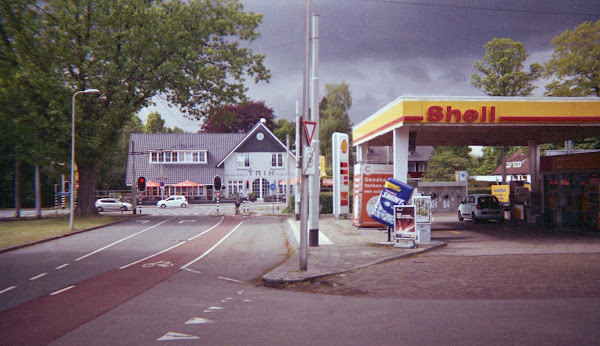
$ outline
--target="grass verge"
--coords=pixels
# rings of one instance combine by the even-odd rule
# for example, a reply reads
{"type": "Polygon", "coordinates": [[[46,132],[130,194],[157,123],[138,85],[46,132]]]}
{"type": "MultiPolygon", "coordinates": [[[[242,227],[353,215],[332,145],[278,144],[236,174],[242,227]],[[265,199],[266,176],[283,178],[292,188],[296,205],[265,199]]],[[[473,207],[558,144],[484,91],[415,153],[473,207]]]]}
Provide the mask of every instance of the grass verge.
{"type": "MultiPolygon", "coordinates": [[[[0,249],[7,248],[59,236],[69,234],[69,219],[68,215],[52,217],[41,219],[28,219],[0,222],[0,249]]],[[[97,227],[123,220],[124,216],[100,216],[96,217],[76,217],[74,221],[74,232],[90,228],[97,227]]]]}

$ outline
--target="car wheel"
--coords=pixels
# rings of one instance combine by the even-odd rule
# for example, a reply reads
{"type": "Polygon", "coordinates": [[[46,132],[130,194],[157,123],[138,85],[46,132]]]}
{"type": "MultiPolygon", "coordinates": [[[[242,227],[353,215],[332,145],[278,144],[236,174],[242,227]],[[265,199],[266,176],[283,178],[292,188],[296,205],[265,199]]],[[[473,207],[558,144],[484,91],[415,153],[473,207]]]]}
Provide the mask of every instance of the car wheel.
{"type": "Polygon", "coordinates": [[[187,204],[186,203],[182,203],[181,206],[181,208],[186,208],[187,206],[187,204]]]}
{"type": "Polygon", "coordinates": [[[127,206],[123,206],[119,209],[122,211],[127,211],[128,210],[127,206]]]}
{"type": "Polygon", "coordinates": [[[102,207],[98,207],[95,209],[99,212],[103,212],[104,209],[102,207]]]}
{"type": "Polygon", "coordinates": [[[474,223],[479,223],[480,220],[476,217],[475,213],[474,212],[471,214],[471,218],[474,223]]]}
{"type": "Polygon", "coordinates": [[[162,204],[161,203],[160,208],[166,208],[166,204],[162,204]]]}
{"type": "Polygon", "coordinates": [[[458,220],[462,222],[464,219],[460,211],[458,211],[458,220]]]}

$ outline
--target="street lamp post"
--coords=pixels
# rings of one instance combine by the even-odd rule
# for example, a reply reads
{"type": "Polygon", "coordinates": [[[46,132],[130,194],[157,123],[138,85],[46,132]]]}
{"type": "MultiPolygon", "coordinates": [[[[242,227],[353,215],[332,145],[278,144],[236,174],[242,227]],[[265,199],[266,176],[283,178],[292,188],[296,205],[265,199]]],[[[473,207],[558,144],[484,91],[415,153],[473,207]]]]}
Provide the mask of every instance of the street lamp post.
{"type": "Polygon", "coordinates": [[[98,94],[101,92],[97,89],[87,89],[75,92],[72,98],[72,125],[71,148],[71,170],[70,193],[70,207],[69,230],[73,232],[74,210],[74,196],[76,192],[75,173],[75,106],[76,96],[79,94],[98,94]]]}

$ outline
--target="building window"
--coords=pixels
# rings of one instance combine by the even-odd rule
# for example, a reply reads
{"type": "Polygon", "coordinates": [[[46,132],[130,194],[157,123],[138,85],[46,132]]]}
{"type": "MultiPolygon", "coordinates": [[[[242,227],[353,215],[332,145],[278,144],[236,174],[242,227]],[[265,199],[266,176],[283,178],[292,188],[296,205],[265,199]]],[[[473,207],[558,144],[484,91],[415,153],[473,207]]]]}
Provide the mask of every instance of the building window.
{"type": "Polygon", "coordinates": [[[283,167],[283,154],[281,153],[273,153],[272,156],[271,163],[272,167],[283,167]]]}
{"type": "Polygon", "coordinates": [[[249,168],[250,166],[250,157],[249,153],[238,153],[237,160],[237,167],[240,168],[249,168]]]}
{"type": "Polygon", "coordinates": [[[203,164],[207,163],[207,153],[204,149],[203,151],[173,151],[165,152],[161,151],[151,152],[150,155],[150,163],[160,163],[181,164],[185,164],[196,163],[203,164]]]}
{"type": "Polygon", "coordinates": [[[231,180],[233,181],[228,181],[228,191],[230,196],[237,196],[242,194],[243,192],[243,181],[239,180],[231,180]]]}

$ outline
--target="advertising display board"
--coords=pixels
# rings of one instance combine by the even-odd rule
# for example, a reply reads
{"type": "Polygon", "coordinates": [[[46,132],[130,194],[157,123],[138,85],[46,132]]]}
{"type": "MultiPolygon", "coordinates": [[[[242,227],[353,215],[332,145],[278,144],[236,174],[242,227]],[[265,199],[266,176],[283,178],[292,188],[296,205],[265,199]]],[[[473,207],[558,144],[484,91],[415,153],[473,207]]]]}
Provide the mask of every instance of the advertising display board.
{"type": "Polygon", "coordinates": [[[421,224],[431,224],[432,220],[431,213],[431,196],[417,196],[413,198],[413,204],[415,207],[415,215],[416,223],[421,224]]]}
{"type": "MultiPolygon", "coordinates": [[[[372,219],[378,221],[384,225],[391,228],[395,227],[395,213],[394,206],[399,205],[404,205],[409,201],[414,189],[413,187],[398,180],[392,178],[388,178],[370,215],[372,219]]],[[[414,218],[414,210],[413,212],[413,220],[414,218]]]]}
{"type": "Polygon", "coordinates": [[[356,163],[354,167],[354,185],[353,195],[354,199],[353,206],[353,225],[361,227],[380,227],[381,223],[372,219],[370,215],[376,204],[380,193],[387,179],[393,176],[393,165],[387,164],[374,164],[356,163]]]}
{"type": "Polygon", "coordinates": [[[394,213],[394,231],[396,239],[406,238],[410,238],[412,239],[416,238],[416,230],[415,205],[397,205],[393,207],[394,213]]]}

